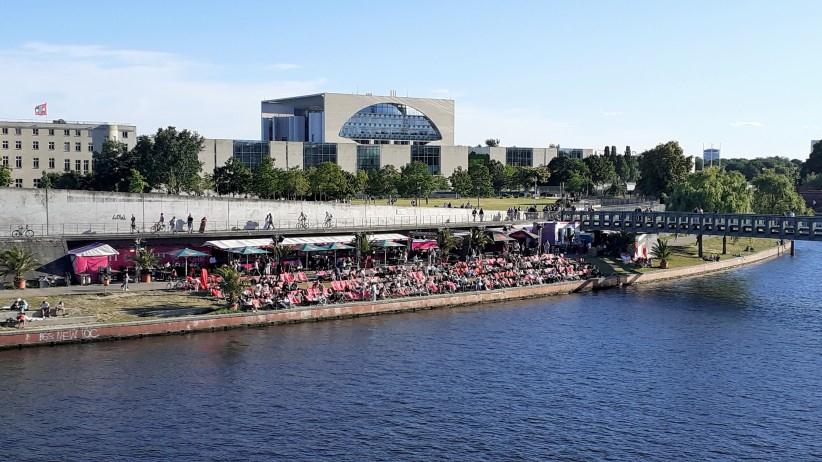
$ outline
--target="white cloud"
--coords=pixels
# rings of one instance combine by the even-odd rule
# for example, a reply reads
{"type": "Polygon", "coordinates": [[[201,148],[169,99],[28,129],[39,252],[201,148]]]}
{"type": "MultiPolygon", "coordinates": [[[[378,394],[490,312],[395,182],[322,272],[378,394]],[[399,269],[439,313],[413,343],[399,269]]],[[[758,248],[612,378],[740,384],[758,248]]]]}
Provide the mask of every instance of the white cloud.
{"type": "Polygon", "coordinates": [[[293,70],[301,68],[301,66],[297,64],[289,63],[274,63],[276,64],[271,64],[265,67],[268,69],[273,70],[293,70]]]}
{"type": "Polygon", "coordinates": [[[761,127],[764,125],[760,122],[756,121],[737,121],[730,123],[730,126],[735,127],[761,127]]]}
{"type": "Polygon", "coordinates": [[[152,133],[159,127],[170,125],[195,130],[209,138],[259,138],[259,105],[261,100],[298,94],[317,93],[327,84],[324,79],[298,80],[265,80],[234,82],[215,80],[202,76],[218,74],[222,69],[211,63],[192,60],[167,52],[110,48],[96,45],[71,45],[31,42],[14,49],[0,49],[0,61],[4,64],[0,76],[0,87],[14,90],[3,94],[0,106],[0,118],[17,119],[32,119],[34,105],[46,100],[49,105],[49,119],[113,121],[136,124],[140,133],[152,133]]]}

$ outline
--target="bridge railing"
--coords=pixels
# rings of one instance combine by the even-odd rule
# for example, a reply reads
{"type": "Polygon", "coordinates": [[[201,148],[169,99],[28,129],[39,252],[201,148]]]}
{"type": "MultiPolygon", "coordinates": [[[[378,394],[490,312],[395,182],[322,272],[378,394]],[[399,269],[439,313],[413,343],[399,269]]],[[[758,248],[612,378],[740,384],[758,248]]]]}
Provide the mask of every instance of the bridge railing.
{"type": "Polygon", "coordinates": [[[619,230],[631,232],[643,232],[647,233],[658,232],[692,234],[731,235],[745,237],[771,237],[785,239],[804,239],[809,240],[822,239],[822,217],[808,216],[757,215],[749,214],[707,214],[675,212],[600,211],[569,211],[560,213],[561,220],[579,222],[584,229],[619,230]]]}
{"type": "MultiPolygon", "coordinates": [[[[537,214],[531,217],[524,213],[514,217],[498,212],[488,212],[481,217],[462,214],[458,215],[427,215],[422,212],[418,215],[401,215],[385,217],[365,217],[333,218],[329,221],[307,219],[303,221],[296,218],[276,219],[267,227],[264,221],[253,219],[246,219],[229,221],[207,221],[203,233],[233,232],[282,231],[352,229],[387,229],[399,227],[417,226],[424,227],[471,226],[494,222],[511,222],[535,219],[537,214]]],[[[42,224],[10,224],[6,233],[7,237],[21,238],[55,236],[110,235],[139,233],[164,235],[185,234],[189,232],[187,224],[180,219],[172,230],[167,221],[161,228],[157,223],[137,222],[133,230],[129,221],[119,221],[112,223],[78,223],[42,224]]],[[[200,220],[194,220],[191,232],[200,233],[200,220]]]]}

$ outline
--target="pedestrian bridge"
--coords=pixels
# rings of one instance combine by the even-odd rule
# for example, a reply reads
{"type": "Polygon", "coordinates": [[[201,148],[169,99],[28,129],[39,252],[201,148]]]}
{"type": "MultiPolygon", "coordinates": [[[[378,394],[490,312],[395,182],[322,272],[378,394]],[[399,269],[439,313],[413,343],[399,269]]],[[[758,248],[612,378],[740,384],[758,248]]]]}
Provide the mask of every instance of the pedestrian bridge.
{"type": "Polygon", "coordinates": [[[621,231],[633,233],[670,233],[693,234],[739,237],[750,237],[813,241],[822,239],[822,217],[810,216],[798,216],[794,217],[775,215],[729,214],[704,214],[681,212],[592,211],[564,211],[559,213],[562,221],[578,222],[583,230],[598,230],[621,231]]]}

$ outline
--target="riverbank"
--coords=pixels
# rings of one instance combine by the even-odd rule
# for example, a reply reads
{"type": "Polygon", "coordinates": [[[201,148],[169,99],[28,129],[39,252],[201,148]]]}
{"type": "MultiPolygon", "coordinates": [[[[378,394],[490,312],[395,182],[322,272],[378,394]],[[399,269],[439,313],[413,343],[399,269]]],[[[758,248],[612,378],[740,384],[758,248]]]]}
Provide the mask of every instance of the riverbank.
{"type": "Polygon", "coordinates": [[[621,274],[594,279],[542,285],[391,300],[310,307],[267,312],[193,315],[180,318],[124,322],[81,324],[34,328],[0,333],[0,349],[21,347],[122,339],[148,336],[182,334],[207,331],[226,330],[236,328],[306,322],[415,311],[533,298],[618,287],[624,285],[642,284],[700,275],[729,269],[766,260],[784,254],[787,249],[784,245],[753,254],[717,262],[645,273],[621,274]]]}

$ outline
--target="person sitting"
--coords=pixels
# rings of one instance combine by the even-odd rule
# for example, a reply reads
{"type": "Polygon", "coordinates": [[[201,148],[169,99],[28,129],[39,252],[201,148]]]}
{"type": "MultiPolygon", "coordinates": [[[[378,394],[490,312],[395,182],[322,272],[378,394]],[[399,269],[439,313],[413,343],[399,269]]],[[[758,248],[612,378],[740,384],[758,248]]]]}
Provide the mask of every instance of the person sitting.
{"type": "Polygon", "coordinates": [[[66,314],[65,306],[63,301],[61,300],[60,300],[53,311],[53,316],[57,316],[60,315],[65,316],[66,314]]]}
{"type": "Polygon", "coordinates": [[[40,306],[41,314],[41,318],[46,318],[50,317],[51,311],[50,306],[47,300],[43,300],[40,306]]]}
{"type": "Polygon", "coordinates": [[[25,324],[28,319],[25,314],[24,312],[20,311],[17,315],[16,321],[17,321],[16,327],[18,328],[22,328],[26,325],[25,324]]]}
{"type": "Polygon", "coordinates": [[[20,297],[18,297],[16,301],[11,305],[11,310],[16,310],[23,313],[27,310],[29,306],[26,300],[25,300],[20,297]]]}

